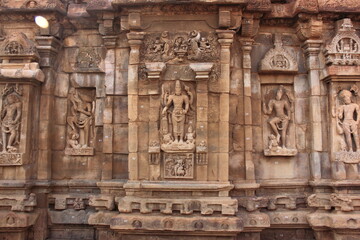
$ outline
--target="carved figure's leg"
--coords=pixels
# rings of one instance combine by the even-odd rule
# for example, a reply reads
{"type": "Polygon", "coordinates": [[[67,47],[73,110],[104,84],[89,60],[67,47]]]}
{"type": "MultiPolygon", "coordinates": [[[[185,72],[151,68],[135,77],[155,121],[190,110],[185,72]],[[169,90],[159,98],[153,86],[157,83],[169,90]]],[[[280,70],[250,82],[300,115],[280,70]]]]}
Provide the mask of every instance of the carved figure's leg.
{"type": "Polygon", "coordinates": [[[2,128],[2,141],[3,147],[2,152],[6,152],[7,147],[7,143],[6,136],[7,135],[4,130],[6,130],[2,128]]]}
{"type": "Polygon", "coordinates": [[[353,150],[352,147],[352,142],[350,130],[351,129],[347,129],[349,128],[344,126],[344,133],[347,146],[348,151],[352,151],[353,150]]]}
{"type": "Polygon", "coordinates": [[[282,146],[284,148],[286,148],[286,135],[289,122],[288,120],[284,120],[282,123],[283,127],[281,134],[282,146]]]}
{"type": "Polygon", "coordinates": [[[356,127],[357,127],[355,124],[353,127],[352,125],[352,129],[355,145],[357,153],[358,152],[360,152],[359,140],[358,131],[356,127]]]}
{"type": "Polygon", "coordinates": [[[272,129],[275,133],[277,138],[277,142],[279,142],[280,138],[280,135],[277,127],[276,124],[279,123],[279,119],[278,118],[274,118],[270,120],[269,123],[272,129]]]}
{"type": "Polygon", "coordinates": [[[14,142],[16,135],[16,131],[15,129],[11,129],[10,134],[8,141],[7,148],[9,148],[13,147],[14,142]]]}

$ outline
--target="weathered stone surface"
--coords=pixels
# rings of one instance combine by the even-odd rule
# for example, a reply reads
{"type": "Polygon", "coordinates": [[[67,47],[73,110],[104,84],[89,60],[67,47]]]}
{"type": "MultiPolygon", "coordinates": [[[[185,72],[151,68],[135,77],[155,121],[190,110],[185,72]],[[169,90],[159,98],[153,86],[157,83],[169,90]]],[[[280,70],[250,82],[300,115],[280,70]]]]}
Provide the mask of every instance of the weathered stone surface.
{"type": "Polygon", "coordinates": [[[360,7],[357,1],[299,0],[192,0],[188,1],[138,0],[73,0],[31,1],[1,1],[0,8],[0,196],[0,237],[7,240],[44,239],[127,240],[233,240],[237,239],[254,240],[310,240],[317,239],[342,240],[357,239],[360,219],[358,212],[360,205],[359,151],[360,81],[359,66],[360,57],[359,19],[356,15],[360,7]],[[35,26],[34,16],[41,13],[49,21],[49,28],[35,26]]]}

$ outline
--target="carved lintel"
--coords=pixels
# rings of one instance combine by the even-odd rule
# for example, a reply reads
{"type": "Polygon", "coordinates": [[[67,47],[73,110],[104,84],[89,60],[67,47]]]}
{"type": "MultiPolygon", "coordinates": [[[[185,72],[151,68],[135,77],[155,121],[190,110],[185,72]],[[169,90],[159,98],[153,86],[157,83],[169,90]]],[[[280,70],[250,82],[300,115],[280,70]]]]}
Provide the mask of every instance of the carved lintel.
{"type": "Polygon", "coordinates": [[[115,196],[107,195],[94,195],[89,197],[89,205],[96,208],[98,210],[112,210],[115,208],[114,197],[115,196]]]}
{"type": "Polygon", "coordinates": [[[52,36],[36,36],[35,39],[38,45],[36,47],[39,53],[40,57],[40,66],[43,67],[47,67],[54,66],[61,43],[58,39],[52,36]]]}
{"type": "Polygon", "coordinates": [[[0,78],[15,79],[23,79],[30,80],[34,79],[40,82],[42,82],[45,80],[45,76],[42,70],[40,70],[39,65],[38,63],[2,63],[4,64],[0,64],[0,78]]]}
{"type": "Polygon", "coordinates": [[[153,63],[145,63],[148,73],[148,78],[151,79],[158,80],[160,77],[160,75],[164,68],[165,68],[165,64],[161,62],[155,62],[157,63],[151,62],[153,63]]]}
{"type": "Polygon", "coordinates": [[[211,71],[213,66],[214,66],[214,63],[190,63],[190,67],[195,73],[196,74],[195,79],[198,80],[207,80],[211,71]]]}
{"type": "Polygon", "coordinates": [[[108,49],[112,49],[116,47],[117,37],[118,39],[118,37],[114,35],[115,36],[109,35],[111,36],[107,35],[106,36],[102,36],[103,42],[104,42],[104,46],[108,49]]]}
{"type": "Polygon", "coordinates": [[[0,153],[0,166],[11,166],[22,165],[23,163],[23,154],[21,153],[0,153]]]}
{"type": "Polygon", "coordinates": [[[360,163],[360,152],[354,152],[342,151],[340,152],[335,152],[335,161],[339,161],[350,164],[356,164],[360,163]]]}
{"type": "Polygon", "coordinates": [[[27,196],[23,195],[0,195],[0,207],[11,207],[12,212],[13,211],[20,212],[29,212],[33,211],[37,204],[36,194],[32,193],[27,196]]]}
{"type": "Polygon", "coordinates": [[[90,147],[86,147],[88,148],[81,148],[77,149],[71,148],[67,148],[65,149],[65,153],[66,155],[79,156],[93,156],[94,154],[94,148],[90,147]]]}
{"type": "Polygon", "coordinates": [[[240,232],[243,228],[243,223],[241,219],[236,217],[224,217],[220,216],[214,217],[209,216],[203,217],[197,217],[196,219],[180,216],[161,216],[151,215],[147,216],[135,214],[136,215],[118,215],[112,218],[110,222],[110,228],[113,229],[127,231],[136,229],[138,230],[145,229],[148,231],[161,231],[168,230],[180,232],[206,231],[214,233],[214,232],[229,233],[231,232],[234,233],[240,232]]]}
{"type": "Polygon", "coordinates": [[[280,149],[271,150],[273,149],[265,149],[264,151],[264,155],[267,156],[295,156],[297,153],[297,149],[288,149],[284,148],[286,149],[278,148],[280,149]]]}

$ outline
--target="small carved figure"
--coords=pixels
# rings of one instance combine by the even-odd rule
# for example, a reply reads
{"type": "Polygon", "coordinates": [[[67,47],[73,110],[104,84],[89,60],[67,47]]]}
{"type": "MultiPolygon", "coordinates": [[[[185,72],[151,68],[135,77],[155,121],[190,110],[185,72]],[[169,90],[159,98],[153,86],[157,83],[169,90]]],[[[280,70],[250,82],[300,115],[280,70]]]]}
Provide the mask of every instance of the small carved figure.
{"type": "Polygon", "coordinates": [[[360,112],[358,104],[352,102],[351,98],[353,94],[348,90],[344,89],[339,93],[339,97],[343,102],[344,104],[339,106],[337,110],[337,116],[339,125],[342,127],[342,131],[345,136],[345,139],[348,151],[360,151],[359,145],[358,130],[358,126],[360,119],[360,115],[359,117],[360,112]]]}
{"type": "Polygon", "coordinates": [[[163,49],[164,45],[160,40],[161,39],[157,38],[156,39],[151,49],[152,52],[155,53],[163,53],[163,49]]]}
{"type": "Polygon", "coordinates": [[[184,139],[184,133],[185,117],[189,109],[189,97],[185,94],[182,93],[181,83],[178,79],[175,84],[175,93],[170,95],[167,100],[167,102],[164,108],[163,107],[162,115],[164,116],[172,104],[174,108],[171,113],[171,119],[173,128],[172,131],[173,137],[175,141],[183,143],[184,139]]]}
{"type": "Polygon", "coordinates": [[[281,85],[277,91],[276,93],[276,97],[275,99],[271,99],[268,104],[268,109],[266,106],[265,102],[263,102],[263,107],[264,113],[270,115],[273,111],[274,108],[275,110],[275,116],[270,119],[269,123],[276,136],[276,139],[279,144],[281,140],[281,142],[282,148],[286,148],[286,138],[287,130],[290,119],[290,106],[287,100],[283,99],[282,100],[284,93],[284,89],[282,85],[281,85]]]}
{"type": "Polygon", "coordinates": [[[174,167],[174,176],[185,176],[185,171],[184,160],[182,159],[177,159],[174,167]]]}
{"type": "Polygon", "coordinates": [[[206,51],[210,50],[211,47],[209,41],[205,38],[203,36],[200,40],[199,45],[200,50],[202,51],[206,51]]]}
{"type": "Polygon", "coordinates": [[[189,143],[194,143],[195,139],[195,131],[193,129],[192,125],[189,125],[188,130],[185,137],[186,139],[186,143],[191,144],[189,143]]]}
{"type": "Polygon", "coordinates": [[[15,145],[19,143],[19,129],[21,120],[22,108],[22,104],[19,98],[14,94],[9,94],[5,99],[5,103],[3,108],[1,112],[1,120],[2,142],[2,152],[4,153],[6,152],[13,153],[17,151],[15,145]]]}
{"type": "Polygon", "coordinates": [[[75,149],[80,149],[81,147],[81,146],[78,141],[79,137],[79,136],[80,135],[75,132],[71,133],[70,134],[70,138],[68,139],[68,143],[70,146],[71,147],[75,149]]]}
{"type": "Polygon", "coordinates": [[[163,50],[162,52],[164,57],[166,57],[170,55],[170,40],[168,38],[168,33],[169,32],[166,31],[162,32],[161,36],[161,40],[163,43],[163,50]]]}
{"type": "Polygon", "coordinates": [[[280,147],[277,140],[276,136],[273,134],[272,133],[269,137],[269,149],[274,150],[280,149],[280,147]]]}

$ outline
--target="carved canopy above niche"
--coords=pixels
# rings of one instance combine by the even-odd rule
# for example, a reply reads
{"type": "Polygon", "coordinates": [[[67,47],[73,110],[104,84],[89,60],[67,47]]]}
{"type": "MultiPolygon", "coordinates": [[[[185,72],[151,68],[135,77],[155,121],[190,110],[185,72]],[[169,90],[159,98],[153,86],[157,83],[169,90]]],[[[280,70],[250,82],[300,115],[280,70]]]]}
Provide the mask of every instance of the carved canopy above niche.
{"type": "Polygon", "coordinates": [[[337,20],[336,33],[335,37],[331,40],[330,44],[326,46],[325,54],[326,58],[326,62],[329,66],[330,64],[335,65],[360,65],[360,39],[356,33],[350,18],[346,18],[338,21],[337,20]]]}
{"type": "Polygon", "coordinates": [[[281,38],[281,34],[275,34],[274,44],[274,48],[270,49],[265,55],[260,64],[260,71],[263,72],[277,72],[296,73],[298,70],[298,65],[296,60],[294,56],[287,51],[283,46],[282,40],[281,38]]]}

